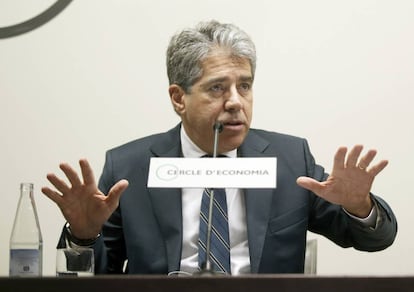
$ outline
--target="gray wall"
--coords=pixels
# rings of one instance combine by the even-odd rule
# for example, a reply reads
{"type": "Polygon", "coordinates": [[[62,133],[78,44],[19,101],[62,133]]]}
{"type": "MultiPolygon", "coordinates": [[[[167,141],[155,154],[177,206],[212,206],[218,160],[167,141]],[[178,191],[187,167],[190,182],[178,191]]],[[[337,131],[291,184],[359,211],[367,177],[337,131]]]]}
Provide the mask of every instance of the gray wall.
{"type": "MultiPolygon", "coordinates": [[[[213,0],[205,1],[183,0],[166,1],[156,0],[89,0],[72,2],[61,14],[40,28],[17,37],[0,40],[0,181],[2,185],[0,211],[0,276],[8,274],[8,243],[19,193],[19,182],[34,182],[38,209],[44,240],[44,275],[54,275],[55,244],[64,221],[57,207],[40,193],[40,187],[48,184],[45,177],[48,172],[59,172],[58,165],[62,160],[76,165],[79,158],[87,156],[99,177],[107,149],[136,138],[168,129],[179,121],[169,102],[165,64],[165,50],[170,36],[179,29],[212,18],[237,24],[248,32],[257,43],[258,65],[255,86],[255,108],[252,126],[307,137],[318,163],[330,170],[334,153],[338,146],[359,143],[379,150],[378,158],[390,159],[390,165],[378,176],[373,189],[391,204],[399,220],[399,233],[394,246],[382,252],[369,254],[339,247],[316,235],[319,244],[318,274],[361,275],[410,274],[414,271],[412,222],[414,222],[412,181],[414,117],[413,103],[414,89],[414,1],[365,0],[337,1],[213,0]]],[[[7,26],[29,18],[43,10],[54,1],[27,1],[1,0],[0,5],[0,26],[7,26]]]]}

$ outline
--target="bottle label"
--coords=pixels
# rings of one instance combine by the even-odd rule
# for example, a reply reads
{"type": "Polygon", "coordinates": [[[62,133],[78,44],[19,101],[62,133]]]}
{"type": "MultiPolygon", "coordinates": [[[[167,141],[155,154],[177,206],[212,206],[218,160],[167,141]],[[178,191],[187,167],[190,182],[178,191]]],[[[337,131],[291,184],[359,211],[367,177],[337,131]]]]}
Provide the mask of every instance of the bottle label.
{"type": "Polygon", "coordinates": [[[10,252],[10,276],[41,276],[40,265],[40,251],[35,249],[11,249],[10,252]]]}

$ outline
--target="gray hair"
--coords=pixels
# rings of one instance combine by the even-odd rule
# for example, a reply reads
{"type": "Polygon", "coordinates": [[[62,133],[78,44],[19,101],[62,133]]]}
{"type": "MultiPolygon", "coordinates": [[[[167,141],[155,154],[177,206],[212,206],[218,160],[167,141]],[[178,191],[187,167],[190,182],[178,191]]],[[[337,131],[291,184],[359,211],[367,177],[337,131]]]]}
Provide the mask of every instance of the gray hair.
{"type": "Polygon", "coordinates": [[[167,72],[170,84],[176,84],[182,87],[187,94],[191,91],[191,86],[203,75],[201,63],[214,49],[221,48],[229,49],[233,56],[248,59],[250,63],[252,76],[254,78],[256,63],[256,52],[254,43],[246,33],[233,24],[224,24],[213,20],[208,22],[201,22],[194,28],[185,29],[171,38],[167,51],[167,72]]]}

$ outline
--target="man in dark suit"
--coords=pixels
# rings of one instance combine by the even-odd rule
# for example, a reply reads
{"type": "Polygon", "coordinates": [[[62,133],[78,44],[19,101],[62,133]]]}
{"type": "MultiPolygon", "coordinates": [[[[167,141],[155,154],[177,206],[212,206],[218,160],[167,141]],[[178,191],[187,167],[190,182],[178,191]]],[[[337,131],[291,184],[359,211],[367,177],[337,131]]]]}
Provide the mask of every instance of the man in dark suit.
{"type": "Polygon", "coordinates": [[[59,206],[68,222],[64,229],[59,245],[94,246],[96,254],[96,273],[166,274],[176,271],[192,273],[198,270],[198,242],[200,205],[203,189],[171,189],[147,188],[149,162],[151,157],[200,157],[213,152],[213,126],[218,120],[223,126],[217,152],[230,157],[278,157],[277,189],[226,189],[231,269],[224,271],[235,275],[245,273],[303,273],[307,230],[326,236],[340,246],[369,251],[382,250],[393,243],[397,230],[396,220],[389,206],[380,198],[370,193],[375,176],[387,166],[387,160],[372,164],[377,151],[371,150],[362,155],[363,146],[357,144],[349,151],[344,147],[339,148],[335,156],[333,170],[329,176],[320,165],[316,165],[305,140],[297,137],[250,128],[253,96],[252,89],[256,64],[255,47],[250,38],[236,26],[211,21],[174,35],[167,50],[167,67],[170,84],[169,91],[171,102],[181,121],[176,127],[165,133],[145,137],[108,151],[105,165],[98,187],[87,159],[80,160],[82,180],[70,165],[63,162],[60,166],[72,185],[69,185],[52,173],[47,176],[56,189],[45,187],[41,190],[59,206]]]}

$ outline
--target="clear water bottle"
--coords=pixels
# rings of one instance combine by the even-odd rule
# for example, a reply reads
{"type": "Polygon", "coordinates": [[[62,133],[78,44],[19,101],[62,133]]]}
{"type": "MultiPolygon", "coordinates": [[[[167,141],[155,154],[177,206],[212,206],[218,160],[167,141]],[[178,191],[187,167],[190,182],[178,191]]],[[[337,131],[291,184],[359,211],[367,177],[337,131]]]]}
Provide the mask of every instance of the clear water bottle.
{"type": "Polygon", "coordinates": [[[10,240],[10,261],[9,272],[10,276],[20,277],[33,276],[42,276],[42,237],[37,213],[33,193],[33,183],[22,183],[20,186],[20,197],[17,208],[10,240]]]}

